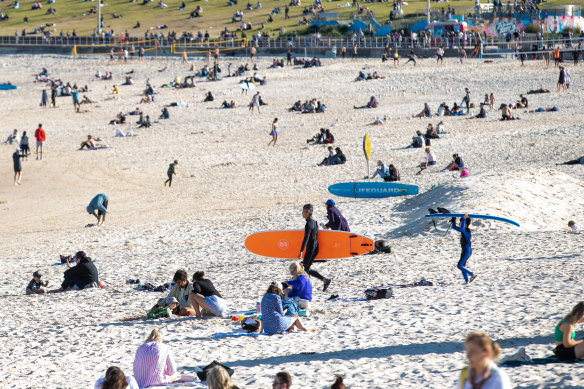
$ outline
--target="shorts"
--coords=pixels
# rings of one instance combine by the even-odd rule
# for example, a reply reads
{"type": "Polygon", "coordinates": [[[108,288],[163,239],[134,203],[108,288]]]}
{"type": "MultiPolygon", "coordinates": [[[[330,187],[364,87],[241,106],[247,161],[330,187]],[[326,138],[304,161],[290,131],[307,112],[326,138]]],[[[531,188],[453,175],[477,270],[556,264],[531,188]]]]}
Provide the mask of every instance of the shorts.
{"type": "Polygon", "coordinates": [[[37,147],[43,147],[45,142],[43,141],[37,141],[36,144],[37,147]]]}
{"type": "Polygon", "coordinates": [[[571,361],[576,360],[575,349],[575,347],[566,348],[563,344],[561,344],[557,346],[556,347],[553,351],[557,358],[561,361],[571,361]]]}
{"type": "Polygon", "coordinates": [[[210,310],[212,314],[216,316],[220,316],[227,310],[227,306],[226,305],[225,300],[218,296],[214,295],[210,296],[208,296],[204,298],[207,306],[210,310]]]}
{"type": "Polygon", "coordinates": [[[26,152],[30,152],[30,149],[28,144],[21,144],[20,146],[21,150],[26,152]]]}

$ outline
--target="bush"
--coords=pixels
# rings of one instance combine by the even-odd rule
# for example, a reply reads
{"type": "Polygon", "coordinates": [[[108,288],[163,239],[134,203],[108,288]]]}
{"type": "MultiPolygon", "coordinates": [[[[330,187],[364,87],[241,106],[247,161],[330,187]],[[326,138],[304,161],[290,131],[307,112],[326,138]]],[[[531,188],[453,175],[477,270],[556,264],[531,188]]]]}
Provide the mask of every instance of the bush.
{"type": "Polygon", "coordinates": [[[318,31],[322,37],[337,37],[346,35],[350,29],[347,25],[325,26],[320,26],[310,25],[305,28],[298,30],[297,34],[302,36],[305,35],[309,35],[314,34],[318,31]]]}
{"type": "Polygon", "coordinates": [[[525,28],[525,32],[528,33],[534,33],[534,34],[540,31],[540,26],[536,25],[532,23],[529,23],[525,28]]]}

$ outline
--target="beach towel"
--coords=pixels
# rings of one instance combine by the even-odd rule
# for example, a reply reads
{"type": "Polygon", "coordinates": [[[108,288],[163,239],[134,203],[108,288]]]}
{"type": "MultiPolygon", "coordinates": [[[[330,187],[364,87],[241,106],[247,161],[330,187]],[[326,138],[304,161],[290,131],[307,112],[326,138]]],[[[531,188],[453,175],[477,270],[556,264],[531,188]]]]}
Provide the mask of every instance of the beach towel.
{"type": "Polygon", "coordinates": [[[256,337],[266,335],[263,333],[248,333],[241,329],[238,329],[233,332],[229,333],[220,333],[214,334],[213,333],[212,338],[217,339],[229,338],[234,337],[240,337],[245,336],[252,337],[256,337]]]}

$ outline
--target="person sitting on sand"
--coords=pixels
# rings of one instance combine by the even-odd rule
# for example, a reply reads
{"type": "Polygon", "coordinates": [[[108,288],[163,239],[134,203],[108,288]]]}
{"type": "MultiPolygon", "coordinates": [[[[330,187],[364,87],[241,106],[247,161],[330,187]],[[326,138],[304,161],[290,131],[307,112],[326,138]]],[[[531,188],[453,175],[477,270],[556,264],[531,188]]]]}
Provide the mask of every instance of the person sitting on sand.
{"type": "Polygon", "coordinates": [[[361,81],[366,80],[366,76],[364,72],[363,71],[359,71],[359,73],[356,79],[354,80],[357,81],[361,81]]]}
{"type": "Polygon", "coordinates": [[[303,104],[302,109],[302,113],[314,113],[316,109],[316,101],[314,100],[308,100],[303,104]]]}
{"type": "Polygon", "coordinates": [[[428,104],[429,103],[424,103],[424,107],[422,111],[418,114],[414,116],[420,118],[423,117],[432,117],[431,110],[428,104]]]}
{"type": "Polygon", "coordinates": [[[79,150],[81,150],[85,147],[87,147],[89,149],[96,148],[95,143],[91,135],[87,135],[87,140],[82,142],[79,150]]]}
{"type": "Polygon", "coordinates": [[[75,258],[76,266],[71,266],[69,262],[69,257],[66,257],[66,263],[68,268],[64,273],[64,280],[58,292],[87,289],[85,288],[99,287],[98,271],[91,258],[86,256],[85,252],[81,251],[76,253],[75,258]]]}
{"type": "Polygon", "coordinates": [[[105,221],[109,199],[107,195],[103,193],[100,193],[93,198],[90,203],[86,208],[86,211],[91,215],[95,216],[97,220],[97,226],[102,225],[106,222],[105,221]]]}
{"type": "Polygon", "coordinates": [[[373,96],[372,97],[371,95],[370,100],[366,105],[358,107],[354,105],[354,109],[364,109],[377,108],[378,104],[378,103],[377,99],[373,96]]]}
{"type": "Polygon", "coordinates": [[[373,179],[378,175],[386,182],[391,182],[400,181],[400,174],[397,168],[391,163],[388,168],[382,161],[377,161],[378,167],[375,173],[371,178],[373,179]]]}
{"type": "Polygon", "coordinates": [[[201,318],[204,315],[223,317],[227,307],[226,303],[219,292],[215,288],[212,282],[208,279],[204,278],[205,274],[202,270],[194,273],[192,281],[193,281],[192,291],[189,295],[189,300],[195,311],[197,317],[201,318]],[[204,309],[204,312],[200,309],[204,309]]]}
{"type": "Polygon", "coordinates": [[[179,309],[179,305],[177,299],[173,297],[167,297],[159,300],[147,313],[147,317],[152,319],[163,317],[170,318],[173,313],[174,312],[178,313],[179,309]]]}
{"type": "Polygon", "coordinates": [[[426,140],[424,136],[422,135],[421,131],[416,131],[416,136],[412,137],[412,143],[406,148],[423,148],[426,144],[426,140]]]}
{"type": "Polygon", "coordinates": [[[140,101],[140,103],[151,103],[153,102],[152,97],[151,95],[147,95],[143,97],[140,101]]]}
{"type": "Polygon", "coordinates": [[[335,380],[331,386],[330,389],[346,389],[346,385],[343,382],[343,377],[339,375],[335,375],[335,380]]]}
{"type": "Polygon", "coordinates": [[[89,99],[86,95],[83,95],[83,101],[82,99],[81,104],[94,104],[98,103],[97,101],[89,99]]]}
{"type": "Polygon", "coordinates": [[[177,299],[179,304],[177,315],[181,316],[195,316],[196,313],[192,306],[190,299],[190,295],[193,290],[193,284],[189,282],[188,275],[186,271],[181,269],[175,272],[173,279],[175,284],[166,297],[173,297],[177,299]]]}
{"type": "Polygon", "coordinates": [[[224,100],[221,108],[225,108],[229,109],[230,108],[235,108],[236,104],[235,104],[234,100],[232,100],[229,102],[226,101],[228,100],[224,100]]]}
{"type": "Polygon", "coordinates": [[[18,145],[20,142],[20,137],[17,129],[14,129],[13,131],[7,138],[4,142],[4,144],[12,144],[14,143],[18,145]]]}
{"type": "Polygon", "coordinates": [[[485,107],[487,105],[481,104],[479,113],[476,115],[469,118],[470,119],[481,118],[485,118],[487,117],[487,113],[485,107]]]}
{"type": "Polygon", "coordinates": [[[334,199],[328,199],[325,204],[327,211],[327,216],[328,222],[321,228],[327,229],[350,232],[350,229],[347,221],[340,211],[336,206],[334,199]]]}
{"type": "Polygon", "coordinates": [[[346,161],[346,157],[340,148],[341,147],[336,147],[335,150],[335,154],[331,157],[329,161],[324,164],[325,165],[331,165],[344,164],[346,161]]]}
{"type": "Polygon", "coordinates": [[[439,139],[440,137],[437,132],[437,131],[431,123],[429,123],[427,127],[427,130],[425,136],[426,139],[439,139]]]}
{"type": "Polygon", "coordinates": [[[282,292],[276,283],[271,283],[261,301],[262,323],[263,332],[267,335],[281,334],[284,332],[288,332],[292,331],[296,328],[300,331],[307,331],[298,318],[285,316],[283,311],[281,298],[282,292]]]}
{"type": "Polygon", "coordinates": [[[301,262],[293,262],[289,267],[289,271],[293,278],[282,284],[285,286],[283,293],[286,298],[294,300],[300,309],[310,309],[310,303],[312,300],[312,285],[304,270],[304,268],[301,262]]]}
{"type": "MultiPolygon", "coordinates": [[[[149,115],[146,115],[146,117],[140,124],[140,120],[138,128],[147,128],[151,127],[151,123],[150,120],[149,115]]],[[[141,117],[142,119],[142,114],[141,117]]]]}
{"type": "Polygon", "coordinates": [[[578,227],[574,221],[569,221],[568,224],[569,229],[570,227],[570,232],[578,233],[580,232],[580,228],[578,227]]]}
{"type": "Polygon", "coordinates": [[[123,371],[119,368],[115,366],[110,366],[107,370],[104,377],[99,378],[96,382],[94,388],[95,389],[139,389],[138,384],[135,379],[132,375],[125,375],[123,371]]]}
{"type": "Polygon", "coordinates": [[[170,115],[168,110],[165,106],[162,110],[161,114],[160,119],[169,119],[170,117],[170,115]]]}
{"type": "Polygon", "coordinates": [[[203,102],[210,102],[214,101],[214,97],[211,91],[208,91],[203,102]]]}
{"type": "Polygon", "coordinates": [[[163,343],[164,339],[163,333],[159,329],[154,328],[144,343],[137,349],[133,365],[133,370],[134,376],[140,388],[169,384],[177,381],[186,382],[191,382],[195,379],[190,376],[184,376],[177,372],[173,357],[169,347],[163,343]]]}
{"type": "Polygon", "coordinates": [[[325,143],[326,135],[326,130],[325,128],[321,128],[319,133],[315,134],[312,138],[306,140],[307,144],[313,143],[311,144],[321,144],[325,143]]]}
{"type": "Polygon", "coordinates": [[[422,171],[426,169],[430,166],[432,166],[436,165],[436,158],[433,152],[429,147],[425,147],[426,157],[426,161],[421,163],[419,166],[420,170],[420,171],[416,173],[416,175],[420,175],[422,171]]]}
{"type": "Polygon", "coordinates": [[[48,286],[49,285],[49,281],[44,282],[42,281],[41,280],[42,275],[40,271],[36,270],[33,274],[33,278],[29,283],[26,288],[26,295],[37,294],[44,294],[47,292],[44,288],[48,286]]]}
{"type": "Polygon", "coordinates": [[[520,94],[520,101],[516,102],[515,108],[528,108],[528,99],[522,94],[520,94]]]}
{"type": "Polygon", "coordinates": [[[326,106],[322,103],[319,101],[318,100],[316,104],[316,108],[315,112],[318,113],[324,113],[326,109],[326,106]]]}
{"type": "Polygon", "coordinates": [[[317,165],[319,166],[324,165],[328,163],[335,155],[332,145],[327,147],[328,152],[328,156],[324,158],[322,162],[317,165]]]}
{"type": "Polygon", "coordinates": [[[511,115],[511,110],[510,106],[506,104],[502,104],[501,108],[502,114],[502,121],[513,120],[516,118],[511,115]]]}
{"type": "Polygon", "coordinates": [[[466,389],[480,388],[485,389],[511,389],[512,386],[508,376],[503,370],[499,369],[494,361],[497,359],[500,353],[500,348],[498,344],[493,342],[487,334],[483,333],[472,333],[467,336],[464,345],[469,366],[462,369],[457,388],[466,389]]]}
{"type": "Polygon", "coordinates": [[[454,102],[453,105],[452,109],[450,111],[449,116],[456,115],[461,115],[462,113],[460,109],[460,106],[456,103],[458,102],[454,102]]]}
{"type": "Polygon", "coordinates": [[[302,104],[300,100],[299,100],[293,104],[293,105],[289,110],[289,112],[302,112],[302,104]]]}
{"type": "Polygon", "coordinates": [[[465,168],[463,160],[458,154],[454,154],[452,155],[453,161],[448,164],[442,171],[456,171],[460,169],[461,168],[465,168]]]}

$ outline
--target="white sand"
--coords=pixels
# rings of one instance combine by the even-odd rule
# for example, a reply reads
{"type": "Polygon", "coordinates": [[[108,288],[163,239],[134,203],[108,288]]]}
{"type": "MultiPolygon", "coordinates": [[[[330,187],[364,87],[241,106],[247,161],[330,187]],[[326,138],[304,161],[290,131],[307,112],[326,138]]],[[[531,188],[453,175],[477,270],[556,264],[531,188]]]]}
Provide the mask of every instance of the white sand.
{"type": "MultiPolygon", "coordinates": [[[[267,388],[277,371],[290,371],[296,388],[323,388],[339,373],[351,388],[453,388],[465,359],[462,342],[467,333],[481,329],[500,342],[505,356],[524,346],[533,358],[551,355],[555,322],[581,299],[581,235],[566,234],[568,219],[584,225],[582,217],[584,175],[581,166],[555,166],[555,162],[582,156],[582,68],[570,68],[574,82],[569,93],[555,94],[557,69],[530,62],[522,69],[517,62],[498,60],[491,65],[474,60],[461,67],[454,58],[437,67],[432,60],[397,68],[372,60],[342,63],[325,60],[323,68],[266,70],[269,60],[262,60],[259,75],[268,75],[269,85],[258,87],[269,105],[253,116],[246,107],[252,96],[241,96],[234,77],[213,83],[200,82],[195,89],[174,90],[158,88],[155,104],[138,104],[147,77],[156,86],[191,73],[176,60],[164,59],[144,64],[113,65],[96,59],[74,61],[67,57],[21,55],[0,58],[1,81],[10,80],[21,88],[2,92],[2,141],[14,127],[28,132],[34,150],[34,130],[40,121],[48,133],[44,161],[24,161],[22,187],[12,186],[12,146],[0,147],[0,261],[4,276],[0,285],[1,387],[90,388],[110,365],[117,365],[130,375],[135,351],[153,327],[163,328],[181,371],[187,374],[215,359],[235,368],[234,382],[244,388],[267,388]],[[301,205],[308,202],[316,204],[315,218],[324,223],[328,184],[362,178],[366,172],[361,146],[363,131],[369,131],[373,145],[372,159],[394,163],[401,171],[403,183],[420,185],[420,195],[411,198],[376,200],[335,199],[354,231],[388,239],[399,254],[370,256],[319,263],[314,268],[335,279],[326,294],[315,279],[313,316],[302,321],[318,332],[269,337],[212,339],[213,334],[231,332],[236,327],[225,319],[195,320],[191,318],[120,323],[122,317],[143,314],[161,295],[136,292],[124,280],[134,277],[157,285],[170,280],[176,269],[204,270],[233,309],[252,309],[272,280],[285,280],[289,261],[257,257],[243,248],[244,237],[259,230],[302,228],[301,205]],[[517,101],[519,93],[544,86],[553,93],[528,96],[531,108],[557,106],[561,112],[529,114],[516,110],[522,121],[499,122],[500,111],[490,112],[497,119],[471,120],[461,117],[410,119],[427,100],[434,111],[440,102],[460,102],[468,85],[477,104],[485,93],[495,92],[497,103],[517,101]],[[68,254],[84,249],[96,262],[102,280],[112,285],[108,289],[28,297],[23,292],[34,270],[40,269],[55,288],[61,283],[64,266],[52,266],[61,254],[68,254]],[[468,266],[480,276],[469,288],[455,267],[459,256],[458,234],[443,236],[447,224],[440,221],[438,232],[423,217],[427,208],[438,206],[457,211],[493,214],[518,220],[521,228],[493,222],[477,223],[473,236],[473,254],[468,266]],[[432,143],[441,168],[458,152],[471,169],[471,176],[463,180],[434,168],[415,177],[415,166],[425,158],[422,150],[399,149],[410,143],[415,131],[444,119],[448,135],[432,143]],[[101,102],[88,113],[74,114],[70,97],[58,98],[59,109],[38,109],[42,85],[32,83],[32,75],[45,66],[53,77],[91,87],[88,96],[101,102]],[[139,105],[154,120],[164,104],[180,100],[190,102],[190,108],[170,108],[171,117],[131,138],[113,138],[117,126],[107,125],[119,110],[127,112],[139,105]],[[441,282],[448,286],[396,289],[394,299],[371,302],[325,302],[332,293],[347,297],[363,297],[363,289],[385,283],[410,283],[424,278],[441,282]],[[307,146],[305,141],[322,127],[330,127],[349,159],[345,166],[316,167],[327,151],[322,146],[307,146]],[[104,228],[83,228],[95,220],[84,211],[91,198],[102,191],[110,195],[108,219],[104,228]],[[327,113],[307,115],[286,112],[294,101],[316,97],[328,106],[327,113]],[[108,151],[76,151],[87,134],[101,137],[114,148],[108,151]],[[123,83],[123,72],[135,69],[135,86],[121,86],[121,100],[110,100],[111,85],[123,83]],[[179,174],[171,190],[162,186],[169,162],[179,159],[179,174]],[[351,82],[363,66],[384,76],[385,81],[351,82]],[[275,148],[267,148],[272,118],[280,118],[280,140],[275,148]],[[373,94],[381,101],[377,110],[352,110],[353,105],[364,105],[373,94]],[[114,81],[94,81],[95,70],[114,72],[114,81]],[[384,126],[366,125],[385,113],[393,118],[384,126]],[[216,109],[225,98],[241,106],[233,110],[216,109]],[[201,103],[207,89],[216,94],[214,103],[201,103]],[[156,71],[166,65],[171,69],[166,74],[156,71]]],[[[557,365],[505,368],[516,387],[583,387],[578,365],[557,365]]]]}

